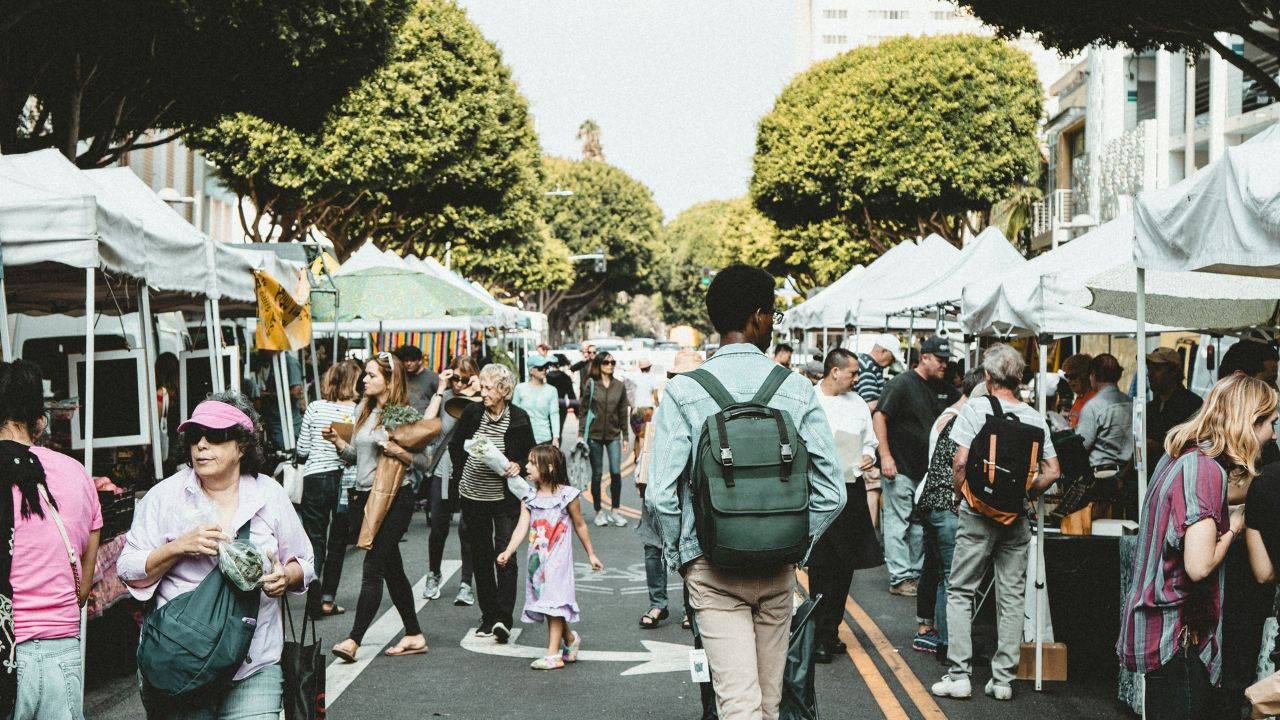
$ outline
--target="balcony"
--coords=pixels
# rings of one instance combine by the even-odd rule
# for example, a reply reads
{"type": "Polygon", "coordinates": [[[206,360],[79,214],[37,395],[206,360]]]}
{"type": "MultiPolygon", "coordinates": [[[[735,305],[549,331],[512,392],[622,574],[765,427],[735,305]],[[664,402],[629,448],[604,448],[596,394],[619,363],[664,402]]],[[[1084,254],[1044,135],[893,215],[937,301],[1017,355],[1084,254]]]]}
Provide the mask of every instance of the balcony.
{"type": "Polygon", "coordinates": [[[1091,216],[1087,214],[1087,203],[1084,198],[1076,198],[1074,190],[1060,189],[1055,191],[1047,198],[1032,205],[1032,229],[1031,248],[1033,252],[1038,252],[1056,247],[1060,244],[1068,241],[1096,224],[1091,216]]]}

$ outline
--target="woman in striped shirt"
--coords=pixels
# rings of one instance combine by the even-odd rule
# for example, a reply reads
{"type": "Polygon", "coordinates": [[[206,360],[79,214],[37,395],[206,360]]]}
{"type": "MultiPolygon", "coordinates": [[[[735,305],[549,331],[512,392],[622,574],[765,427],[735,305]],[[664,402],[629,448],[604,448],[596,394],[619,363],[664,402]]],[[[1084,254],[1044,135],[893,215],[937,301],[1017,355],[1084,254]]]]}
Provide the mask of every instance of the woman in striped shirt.
{"type": "Polygon", "coordinates": [[[343,361],[330,367],[321,378],[321,400],[309,404],[305,412],[296,445],[297,458],[305,461],[303,472],[303,495],[299,513],[304,528],[312,544],[319,581],[308,588],[307,611],[312,618],[341,614],[346,610],[335,604],[335,597],[341,574],[347,540],[348,526],[342,487],[342,481],[346,466],[339,456],[334,445],[323,438],[322,433],[333,423],[350,423],[353,416],[359,367],[343,361]]]}
{"type": "Polygon", "coordinates": [[[1125,603],[1117,652],[1125,667],[1145,675],[1145,716],[1164,719],[1204,717],[1210,685],[1219,685],[1222,666],[1222,618],[1223,562],[1230,547],[1244,529],[1243,507],[1229,510],[1230,505],[1244,502],[1263,445],[1274,439],[1277,397],[1271,385],[1238,373],[1216,383],[1200,411],[1188,421],[1171,429],[1165,440],[1165,455],[1157,466],[1142,509],[1132,586],[1125,603]]]}
{"type": "Polygon", "coordinates": [[[458,483],[463,522],[466,526],[471,548],[475,589],[482,616],[476,635],[480,637],[493,637],[500,643],[507,643],[512,627],[517,588],[518,568],[514,559],[501,567],[496,562],[498,551],[508,543],[520,518],[521,502],[508,488],[506,479],[523,473],[534,438],[528,413],[510,403],[516,382],[513,373],[504,366],[489,363],[479,373],[482,404],[469,404],[460,418],[450,445],[454,479],[458,483]],[[506,471],[502,476],[464,450],[467,440],[484,438],[509,460],[506,471]]]}

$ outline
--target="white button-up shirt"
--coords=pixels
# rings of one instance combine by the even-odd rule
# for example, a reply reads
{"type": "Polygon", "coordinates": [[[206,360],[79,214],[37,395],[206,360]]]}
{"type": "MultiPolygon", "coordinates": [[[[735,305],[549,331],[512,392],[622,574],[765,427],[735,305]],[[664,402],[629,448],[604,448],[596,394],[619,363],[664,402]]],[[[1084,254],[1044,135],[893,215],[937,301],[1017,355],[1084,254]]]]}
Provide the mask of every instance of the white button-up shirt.
{"type": "MultiPolygon", "coordinates": [[[[152,551],[188,533],[198,525],[210,521],[205,510],[209,502],[193,469],[185,468],[150,489],[138,503],[132,525],[126,537],[126,545],[117,562],[117,572],[125,583],[146,578],[146,561],[152,551]]],[[[285,565],[295,560],[304,572],[300,595],[315,578],[313,550],[294,509],[281,485],[269,477],[243,475],[239,485],[239,505],[234,515],[233,526],[224,531],[233,538],[246,521],[250,522],[250,540],[266,558],[269,552],[285,565]]],[[[240,680],[280,660],[284,639],[279,600],[261,593],[256,627],[247,658],[232,679],[240,680]]],[[[156,584],[144,588],[128,587],[130,593],[142,602],[155,597],[157,608],[181,594],[194,590],[217,565],[216,557],[182,557],[156,584]]]]}

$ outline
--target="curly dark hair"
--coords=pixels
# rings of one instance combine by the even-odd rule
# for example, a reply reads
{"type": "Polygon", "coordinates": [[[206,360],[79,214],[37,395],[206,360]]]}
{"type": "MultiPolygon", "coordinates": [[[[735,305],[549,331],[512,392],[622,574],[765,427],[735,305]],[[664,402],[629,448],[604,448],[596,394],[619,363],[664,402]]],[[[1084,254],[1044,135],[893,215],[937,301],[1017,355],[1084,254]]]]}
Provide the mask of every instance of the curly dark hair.
{"type": "Polygon", "coordinates": [[[267,465],[265,449],[265,436],[260,416],[246,396],[233,390],[210,394],[207,399],[232,405],[249,417],[254,427],[252,433],[237,425],[232,427],[229,434],[236,442],[242,454],[240,466],[241,473],[255,476],[263,473],[267,465]]]}

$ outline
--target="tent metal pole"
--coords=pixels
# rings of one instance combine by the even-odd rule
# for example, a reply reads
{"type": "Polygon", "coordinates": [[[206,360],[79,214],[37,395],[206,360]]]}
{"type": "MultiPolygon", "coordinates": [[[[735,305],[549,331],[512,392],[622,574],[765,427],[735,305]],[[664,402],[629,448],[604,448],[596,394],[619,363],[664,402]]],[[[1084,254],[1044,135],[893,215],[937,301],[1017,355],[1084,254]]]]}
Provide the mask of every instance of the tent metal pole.
{"type": "Polygon", "coordinates": [[[3,356],[3,361],[11,362],[15,359],[12,346],[12,335],[9,323],[9,316],[7,304],[6,281],[4,268],[2,247],[0,247],[0,322],[0,352],[3,356]]]}
{"type": "Polygon", "coordinates": [[[310,357],[313,374],[313,382],[315,393],[314,400],[320,400],[320,376],[318,362],[316,355],[316,345],[313,333],[309,338],[310,357]]]}
{"type": "Polygon", "coordinates": [[[147,413],[151,438],[153,481],[160,481],[163,477],[163,462],[159,415],[157,400],[157,386],[154,369],[156,361],[156,344],[154,330],[154,320],[151,307],[149,286],[142,284],[140,295],[140,308],[144,355],[144,367],[146,371],[146,384],[149,409],[147,413]]]}
{"type": "Polygon", "coordinates": [[[822,349],[824,357],[829,352],[828,329],[824,324],[823,331],[823,347],[822,349]]]}
{"type": "MultiPolygon", "coordinates": [[[[1044,521],[1045,507],[1044,494],[1040,492],[1037,502],[1036,565],[1034,589],[1035,593],[1035,691],[1042,691],[1043,657],[1043,620],[1045,599],[1047,594],[1044,573],[1044,521]]],[[[1047,357],[1044,336],[1038,336],[1037,342],[1039,374],[1037,378],[1037,408],[1042,418],[1047,410],[1047,398],[1045,378],[1047,374],[1047,357]]]]}
{"type": "Polygon", "coordinates": [[[216,355],[216,366],[217,370],[213,378],[213,384],[217,392],[223,392],[227,390],[227,382],[228,378],[224,378],[222,372],[222,364],[223,342],[220,309],[220,302],[218,298],[209,298],[210,303],[214,332],[212,339],[212,347],[216,355]]]}
{"type": "Polygon", "coordinates": [[[215,334],[217,330],[213,320],[212,298],[207,298],[204,307],[206,331],[206,344],[209,355],[211,391],[215,393],[219,391],[219,380],[221,375],[220,360],[215,347],[215,334]]]}
{"type": "Polygon", "coordinates": [[[292,424],[290,409],[288,399],[289,388],[287,376],[287,362],[284,356],[284,350],[276,353],[273,359],[274,365],[274,377],[279,421],[281,425],[281,436],[284,451],[289,451],[293,449],[292,424]]]}
{"type": "MultiPolygon", "coordinates": [[[[81,411],[84,431],[84,466],[93,478],[93,467],[95,371],[96,353],[95,341],[96,289],[96,267],[88,267],[86,271],[85,279],[86,289],[85,314],[86,337],[85,350],[85,385],[81,411]]],[[[82,607],[80,611],[81,637],[81,683],[83,692],[85,677],[83,670],[87,659],[87,609],[82,607]]],[[[4,322],[7,328],[7,315],[4,322]]]]}
{"type": "Polygon", "coordinates": [[[1135,448],[1135,467],[1138,477],[1138,506],[1140,515],[1146,494],[1148,459],[1146,455],[1146,420],[1145,411],[1147,391],[1146,332],[1146,312],[1145,269],[1136,267],[1135,300],[1137,360],[1136,378],[1137,382],[1133,425],[1135,448]]]}

